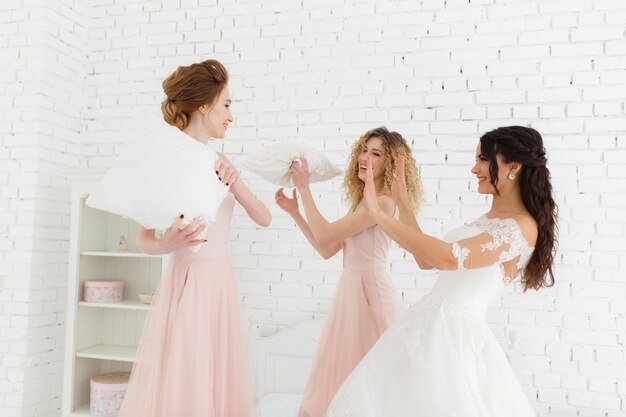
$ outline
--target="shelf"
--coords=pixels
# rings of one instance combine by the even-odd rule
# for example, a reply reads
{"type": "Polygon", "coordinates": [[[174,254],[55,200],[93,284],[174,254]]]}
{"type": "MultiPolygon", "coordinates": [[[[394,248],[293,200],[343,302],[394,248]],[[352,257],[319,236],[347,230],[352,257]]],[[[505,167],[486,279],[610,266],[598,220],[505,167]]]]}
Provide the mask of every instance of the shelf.
{"type": "Polygon", "coordinates": [[[76,357],[95,359],[109,360],[125,362],[134,362],[136,355],[136,346],[104,345],[97,345],[88,348],[82,349],[76,352],[76,357]]]}
{"type": "Polygon", "coordinates": [[[72,204],[69,248],[67,309],[63,391],[63,417],[96,417],[89,412],[89,379],[94,375],[109,372],[130,371],[137,358],[137,345],[148,314],[155,306],[142,303],[138,297],[139,293],[156,291],[168,259],[168,255],[154,255],[141,253],[133,241],[141,226],[132,220],[86,206],[85,201],[87,195],[97,186],[99,179],[90,175],[77,177],[72,184],[72,204]],[[83,300],[84,280],[124,280],[124,299],[117,303],[87,302],[83,300]],[[119,251],[121,235],[127,236],[127,250],[119,251]]]}
{"type": "Polygon", "coordinates": [[[146,311],[150,309],[152,305],[143,303],[139,301],[127,300],[123,300],[122,302],[112,303],[97,303],[81,301],[77,304],[82,307],[101,308],[116,309],[133,310],[137,310],[146,311]]]}
{"type": "Polygon", "coordinates": [[[162,255],[157,255],[147,254],[140,252],[130,252],[108,251],[80,251],[81,256],[107,257],[116,257],[139,258],[158,258],[162,255]]]}

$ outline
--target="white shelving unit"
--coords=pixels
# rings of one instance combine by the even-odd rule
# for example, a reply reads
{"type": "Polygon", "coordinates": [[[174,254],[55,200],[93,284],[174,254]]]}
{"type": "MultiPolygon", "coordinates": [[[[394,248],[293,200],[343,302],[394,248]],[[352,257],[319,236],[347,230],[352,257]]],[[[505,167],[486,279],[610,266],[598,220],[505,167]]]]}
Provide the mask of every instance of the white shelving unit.
{"type": "Polygon", "coordinates": [[[92,416],[89,412],[89,381],[92,376],[107,372],[131,370],[144,321],[150,306],[140,302],[137,295],[141,292],[152,292],[156,290],[166,261],[166,257],[143,254],[136,249],[135,241],[138,224],[130,220],[88,207],[84,204],[89,192],[97,183],[99,176],[87,175],[73,179],[72,200],[67,316],[62,417],[92,416]],[[124,280],[124,301],[119,303],[92,303],[83,301],[83,281],[96,279],[124,280]],[[118,251],[119,238],[123,233],[127,239],[128,251],[118,251]]]}

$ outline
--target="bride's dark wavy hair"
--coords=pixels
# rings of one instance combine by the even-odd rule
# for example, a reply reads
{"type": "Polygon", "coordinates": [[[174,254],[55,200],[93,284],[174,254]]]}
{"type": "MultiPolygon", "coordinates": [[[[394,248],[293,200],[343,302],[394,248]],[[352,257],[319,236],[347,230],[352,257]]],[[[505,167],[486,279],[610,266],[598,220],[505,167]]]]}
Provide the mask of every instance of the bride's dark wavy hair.
{"type": "Polygon", "coordinates": [[[497,185],[498,179],[498,166],[496,155],[500,153],[505,163],[517,162],[522,165],[518,178],[523,202],[530,213],[536,221],[538,228],[538,234],[535,248],[529,261],[522,272],[521,280],[525,291],[531,288],[537,290],[542,287],[551,287],[554,283],[553,264],[556,250],[558,225],[557,221],[558,209],[553,197],[553,192],[550,173],[547,167],[546,153],[541,135],[535,129],[521,126],[501,127],[486,133],[480,139],[480,151],[483,157],[490,161],[490,169],[491,183],[499,196],[497,185]]]}

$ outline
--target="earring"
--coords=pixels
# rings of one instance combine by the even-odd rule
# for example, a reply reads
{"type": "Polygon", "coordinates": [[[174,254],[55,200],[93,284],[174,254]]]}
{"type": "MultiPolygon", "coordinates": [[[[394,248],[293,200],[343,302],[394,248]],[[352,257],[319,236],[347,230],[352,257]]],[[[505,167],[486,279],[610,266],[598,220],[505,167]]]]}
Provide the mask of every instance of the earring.
{"type": "Polygon", "coordinates": [[[508,176],[508,179],[511,180],[515,180],[516,176],[515,173],[511,172],[510,172],[508,176]]]}

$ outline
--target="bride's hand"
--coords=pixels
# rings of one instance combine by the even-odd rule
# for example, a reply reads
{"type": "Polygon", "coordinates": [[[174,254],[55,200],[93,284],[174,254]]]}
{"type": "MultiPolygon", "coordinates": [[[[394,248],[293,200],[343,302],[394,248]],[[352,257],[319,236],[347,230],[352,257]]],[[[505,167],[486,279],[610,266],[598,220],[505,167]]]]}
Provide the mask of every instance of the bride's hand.
{"type": "Polygon", "coordinates": [[[301,159],[301,164],[297,161],[293,161],[289,170],[293,182],[295,187],[300,190],[309,186],[310,176],[308,166],[308,161],[303,156],[301,159]]]}
{"type": "Polygon", "coordinates": [[[371,216],[375,218],[381,213],[381,209],[378,203],[378,199],[374,182],[373,175],[371,156],[370,155],[366,170],[366,178],[363,193],[363,199],[364,207],[367,213],[371,216]]]}
{"type": "Polygon", "coordinates": [[[171,226],[171,227],[167,229],[161,238],[158,242],[159,249],[164,253],[171,253],[183,248],[200,244],[207,241],[204,239],[196,239],[201,232],[206,228],[206,224],[201,217],[196,218],[188,225],[182,228],[181,227],[183,216],[178,217],[171,226]]]}
{"type": "Polygon", "coordinates": [[[391,187],[392,197],[394,201],[398,207],[410,208],[412,205],[408,196],[405,173],[405,158],[402,154],[397,157],[396,165],[394,169],[393,176],[392,186],[391,187]]]}

